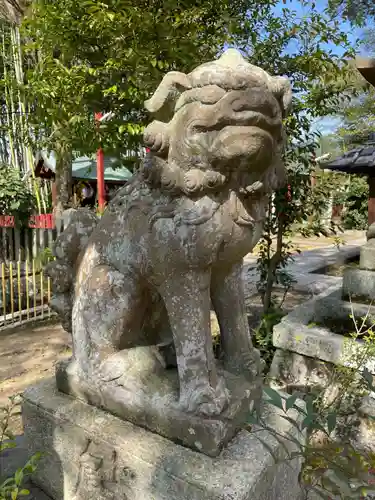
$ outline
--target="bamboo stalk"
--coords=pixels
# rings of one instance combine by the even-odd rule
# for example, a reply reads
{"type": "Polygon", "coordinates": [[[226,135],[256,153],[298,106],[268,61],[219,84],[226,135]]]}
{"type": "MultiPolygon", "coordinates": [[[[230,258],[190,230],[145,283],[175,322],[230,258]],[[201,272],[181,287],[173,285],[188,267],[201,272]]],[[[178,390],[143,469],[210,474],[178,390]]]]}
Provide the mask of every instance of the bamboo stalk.
{"type": "Polygon", "coordinates": [[[44,317],[44,282],[43,284],[44,276],[43,270],[42,268],[40,274],[40,278],[41,302],[41,313],[43,319],[44,317]]]}
{"type": "Polygon", "coordinates": [[[21,264],[20,260],[18,260],[17,265],[17,272],[18,292],[18,303],[19,313],[19,317],[20,323],[22,320],[22,303],[21,284],[21,264]]]}
{"type": "Polygon", "coordinates": [[[29,287],[29,280],[28,282],[29,274],[29,264],[28,260],[26,260],[25,265],[25,270],[26,280],[25,284],[26,292],[26,301],[27,319],[31,318],[30,317],[30,306],[29,287]]]}
{"type": "MultiPolygon", "coordinates": [[[[51,298],[51,284],[50,277],[48,277],[47,284],[47,295],[48,305],[50,304],[51,298]]],[[[48,316],[50,319],[51,313],[51,309],[49,306],[48,311],[48,316]]]]}
{"type": "Polygon", "coordinates": [[[35,318],[37,314],[36,303],[37,294],[36,289],[36,280],[35,263],[35,259],[32,259],[32,271],[33,289],[33,302],[34,312],[34,316],[35,318]]]}
{"type": "Polygon", "coordinates": [[[7,62],[5,43],[5,35],[3,30],[2,37],[2,52],[3,64],[4,84],[4,88],[5,108],[8,130],[9,146],[11,158],[11,162],[12,166],[18,169],[19,167],[18,163],[18,159],[15,153],[14,138],[14,127],[13,114],[12,117],[12,123],[9,111],[12,107],[10,100],[9,89],[8,74],[7,65],[6,60],[7,62]]]}
{"type": "Polygon", "coordinates": [[[12,322],[14,322],[14,289],[13,268],[13,264],[14,263],[10,262],[9,267],[9,273],[10,293],[10,298],[11,314],[12,322]]]}
{"type": "Polygon", "coordinates": [[[31,148],[27,143],[26,139],[25,124],[27,120],[26,105],[23,97],[20,92],[20,87],[24,82],[24,76],[22,64],[22,57],[21,40],[19,28],[17,25],[11,27],[11,41],[13,60],[16,80],[18,85],[18,90],[17,94],[18,98],[18,107],[20,114],[19,123],[24,163],[27,171],[30,171],[32,179],[33,188],[37,204],[38,214],[42,214],[39,187],[35,176],[33,155],[31,148]]]}
{"type": "Polygon", "coordinates": [[[5,326],[6,320],[6,289],[5,270],[5,265],[6,264],[2,263],[1,268],[1,276],[2,288],[3,306],[4,324],[5,326]]]}

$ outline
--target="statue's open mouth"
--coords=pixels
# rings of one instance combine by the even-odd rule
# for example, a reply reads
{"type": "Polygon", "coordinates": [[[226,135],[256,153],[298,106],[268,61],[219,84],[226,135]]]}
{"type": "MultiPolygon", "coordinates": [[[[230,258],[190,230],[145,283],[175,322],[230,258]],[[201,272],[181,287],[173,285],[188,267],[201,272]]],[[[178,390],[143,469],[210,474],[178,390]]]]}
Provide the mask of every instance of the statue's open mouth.
{"type": "Polygon", "coordinates": [[[281,134],[282,123],[279,117],[272,118],[256,111],[251,111],[249,110],[236,114],[236,116],[230,118],[224,116],[215,123],[210,126],[204,125],[201,126],[197,125],[194,127],[196,131],[201,132],[221,131],[228,126],[233,127],[256,127],[269,133],[273,136],[281,134]]]}
{"type": "Polygon", "coordinates": [[[272,158],[275,141],[277,137],[264,127],[264,122],[260,123],[259,121],[253,125],[228,125],[223,127],[216,135],[211,146],[210,151],[214,160],[216,157],[219,162],[227,160],[231,161],[235,159],[243,159],[257,165],[259,169],[267,168],[272,158]]]}
{"type": "MultiPolygon", "coordinates": [[[[213,152],[222,142],[229,145],[231,135],[232,139],[235,143],[243,140],[247,143],[249,139],[259,145],[259,141],[256,137],[263,137],[271,148],[274,141],[279,142],[282,138],[282,122],[279,116],[272,117],[258,111],[252,110],[247,110],[235,113],[230,116],[221,116],[212,120],[212,123],[204,123],[198,118],[192,126],[195,133],[200,133],[212,136],[213,141],[211,149],[213,152]]],[[[249,144],[250,149],[253,150],[250,143],[249,144]]]]}

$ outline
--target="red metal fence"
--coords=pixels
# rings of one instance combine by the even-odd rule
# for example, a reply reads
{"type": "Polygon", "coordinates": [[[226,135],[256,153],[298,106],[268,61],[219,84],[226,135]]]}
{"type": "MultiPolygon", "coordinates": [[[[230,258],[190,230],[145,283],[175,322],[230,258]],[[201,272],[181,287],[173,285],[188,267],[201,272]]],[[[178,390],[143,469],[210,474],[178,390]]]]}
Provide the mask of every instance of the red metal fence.
{"type": "Polygon", "coordinates": [[[18,226],[15,216],[5,215],[0,215],[0,263],[25,261],[36,257],[47,248],[51,249],[58,233],[56,229],[53,214],[44,214],[30,216],[27,226],[23,225],[22,227],[18,226]]]}
{"type": "MultiPolygon", "coordinates": [[[[34,215],[30,216],[28,223],[28,227],[32,229],[55,229],[55,224],[53,214],[43,214],[41,215],[34,215]]],[[[8,215],[0,215],[0,227],[5,228],[14,228],[16,225],[16,220],[14,216],[8,215]]]]}

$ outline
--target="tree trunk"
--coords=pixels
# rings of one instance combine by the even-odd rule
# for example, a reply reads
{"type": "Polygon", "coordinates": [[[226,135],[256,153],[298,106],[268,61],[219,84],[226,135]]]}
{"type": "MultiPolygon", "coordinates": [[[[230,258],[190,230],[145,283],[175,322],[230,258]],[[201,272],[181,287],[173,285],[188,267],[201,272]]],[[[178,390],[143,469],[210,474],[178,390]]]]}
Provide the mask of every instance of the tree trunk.
{"type": "Polygon", "coordinates": [[[280,262],[282,258],[283,243],[284,221],[284,217],[281,215],[279,218],[278,230],[276,240],[276,250],[274,254],[269,261],[269,267],[267,271],[267,280],[266,285],[262,299],[263,299],[263,311],[265,314],[269,313],[272,307],[272,294],[274,286],[276,279],[276,273],[280,262]]]}
{"type": "Polygon", "coordinates": [[[0,18],[5,20],[13,24],[19,25],[24,15],[25,11],[27,7],[31,2],[27,0],[2,0],[0,3],[0,18]]]}
{"type": "Polygon", "coordinates": [[[56,193],[56,203],[54,209],[55,220],[58,220],[61,216],[63,211],[71,207],[72,199],[72,156],[71,152],[65,149],[65,150],[57,152],[55,177],[56,193]]]}

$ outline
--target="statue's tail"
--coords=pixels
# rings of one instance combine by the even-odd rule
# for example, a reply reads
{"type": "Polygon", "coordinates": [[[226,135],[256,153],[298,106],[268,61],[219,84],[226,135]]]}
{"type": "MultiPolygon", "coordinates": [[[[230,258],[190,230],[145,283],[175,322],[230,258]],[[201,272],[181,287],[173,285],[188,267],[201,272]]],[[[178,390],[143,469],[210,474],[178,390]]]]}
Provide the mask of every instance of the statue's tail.
{"type": "Polygon", "coordinates": [[[54,245],[53,252],[56,259],[48,264],[45,270],[47,275],[51,278],[53,294],[50,303],[50,308],[59,314],[63,328],[70,333],[72,332],[72,301],[75,278],[80,253],[87,245],[89,238],[97,224],[98,220],[95,214],[87,209],[69,209],[62,214],[64,229],[59,235],[54,245]]]}

